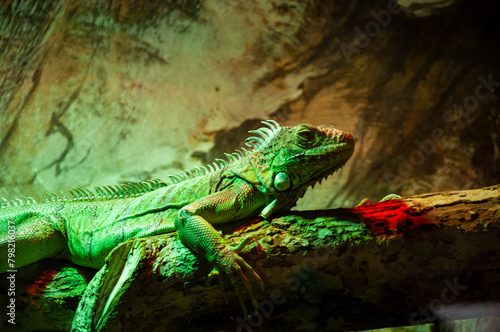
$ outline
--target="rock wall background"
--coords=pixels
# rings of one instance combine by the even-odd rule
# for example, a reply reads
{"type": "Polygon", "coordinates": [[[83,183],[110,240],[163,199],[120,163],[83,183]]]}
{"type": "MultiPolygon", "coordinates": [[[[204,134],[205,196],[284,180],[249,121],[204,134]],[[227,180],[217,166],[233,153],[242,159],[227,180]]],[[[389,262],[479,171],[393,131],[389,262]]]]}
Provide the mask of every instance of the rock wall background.
{"type": "Polygon", "coordinates": [[[239,146],[246,136],[246,131],[259,127],[259,120],[272,118],[284,125],[328,123],[354,134],[356,145],[355,155],[338,174],[310,192],[298,203],[301,209],[324,208],[355,204],[365,197],[379,199],[390,192],[405,195],[444,190],[477,188],[500,183],[500,107],[499,103],[500,69],[500,39],[495,1],[381,1],[211,1],[177,0],[167,1],[21,1],[0,1],[0,197],[35,196],[44,191],[59,192],[75,187],[134,181],[167,175],[208,162],[239,146]]]}

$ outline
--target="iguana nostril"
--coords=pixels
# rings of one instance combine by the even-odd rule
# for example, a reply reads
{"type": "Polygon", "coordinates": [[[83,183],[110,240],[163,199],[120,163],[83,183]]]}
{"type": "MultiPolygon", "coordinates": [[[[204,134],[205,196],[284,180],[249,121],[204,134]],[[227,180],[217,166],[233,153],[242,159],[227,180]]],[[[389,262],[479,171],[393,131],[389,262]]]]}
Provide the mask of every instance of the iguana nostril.
{"type": "Polygon", "coordinates": [[[345,132],[343,132],[336,136],[337,140],[337,142],[340,142],[349,144],[353,144],[354,142],[352,135],[352,134],[345,132]]]}

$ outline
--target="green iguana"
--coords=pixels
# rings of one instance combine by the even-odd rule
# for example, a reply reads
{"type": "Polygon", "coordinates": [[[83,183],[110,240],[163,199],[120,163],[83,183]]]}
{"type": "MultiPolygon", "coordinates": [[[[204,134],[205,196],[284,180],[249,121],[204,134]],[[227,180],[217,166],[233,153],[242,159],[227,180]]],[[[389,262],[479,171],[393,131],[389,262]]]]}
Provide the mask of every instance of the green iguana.
{"type": "Polygon", "coordinates": [[[226,154],[228,161],[217,159],[214,164],[170,177],[172,184],[168,185],[158,179],[125,185],[96,187],[94,191],[81,188],[73,188],[71,200],[47,192],[44,203],[36,203],[34,199],[25,197],[16,201],[3,199],[0,205],[0,273],[15,269],[45,258],[65,258],[79,265],[95,268],[99,268],[104,264],[106,256],[121,243],[132,238],[145,237],[177,231],[182,242],[209,261],[217,272],[228,277],[235,289],[244,311],[246,311],[241,292],[245,289],[255,305],[248,278],[261,282],[260,278],[248,264],[231,248],[225,242],[213,225],[255,216],[266,218],[277,212],[290,210],[309,187],[329,176],[344,165],[353,153],[354,145],[352,135],[338,130],[331,126],[312,126],[307,124],[283,127],[273,120],[262,121],[265,127],[249,132],[260,136],[249,137],[246,142],[250,149],[243,149],[231,154],[226,154]]]}

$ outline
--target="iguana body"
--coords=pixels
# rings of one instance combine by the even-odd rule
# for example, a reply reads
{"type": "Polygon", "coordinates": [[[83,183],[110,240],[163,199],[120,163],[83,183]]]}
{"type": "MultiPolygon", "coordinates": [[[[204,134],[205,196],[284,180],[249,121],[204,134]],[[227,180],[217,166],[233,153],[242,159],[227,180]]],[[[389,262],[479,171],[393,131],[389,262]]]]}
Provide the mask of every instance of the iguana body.
{"type": "Polygon", "coordinates": [[[290,209],[305,192],[308,187],[328,176],[341,167],[351,157],[354,145],[351,135],[337,130],[331,126],[317,127],[302,125],[294,127],[280,127],[275,121],[265,121],[266,127],[253,132],[263,137],[250,137],[248,145],[253,149],[228,156],[230,163],[220,160],[202,171],[198,169],[195,176],[187,173],[173,177],[173,184],[167,185],[160,181],[149,181],[127,186],[99,188],[94,192],[84,189],[76,189],[72,200],[62,200],[57,196],[49,194],[48,202],[35,204],[33,199],[25,199],[25,203],[16,206],[10,201],[5,200],[0,211],[0,273],[29,264],[44,258],[66,258],[80,265],[96,268],[100,268],[109,252],[123,241],[137,237],[144,237],[177,231],[182,241],[211,262],[218,271],[228,275],[233,283],[240,277],[246,282],[242,267],[256,275],[246,263],[224,243],[223,238],[211,225],[259,215],[266,217],[276,212],[290,209]],[[8,225],[15,225],[15,266],[8,265],[8,225]]]}

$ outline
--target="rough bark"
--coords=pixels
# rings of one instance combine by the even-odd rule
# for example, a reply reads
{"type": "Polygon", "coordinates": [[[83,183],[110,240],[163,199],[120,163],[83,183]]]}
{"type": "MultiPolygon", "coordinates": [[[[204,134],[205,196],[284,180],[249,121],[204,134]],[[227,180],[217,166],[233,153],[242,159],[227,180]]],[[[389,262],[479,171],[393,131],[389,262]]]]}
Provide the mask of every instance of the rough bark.
{"type": "MultiPolygon", "coordinates": [[[[297,212],[275,218],[271,224],[255,220],[249,227],[247,221],[223,228],[230,243],[237,244],[246,236],[256,238],[241,254],[264,279],[265,291],[254,289],[260,306],[259,312],[244,323],[238,301],[229,288],[227,302],[216,280],[206,280],[210,267],[204,261],[200,261],[172,235],[132,241],[133,246],[141,250],[130,254],[130,258],[140,252],[141,261],[119,302],[112,305],[114,309],[103,330],[233,330],[239,327],[245,330],[260,328],[267,330],[301,329],[306,330],[330,330],[361,329],[418,323],[449,318],[443,304],[449,309],[458,304],[500,300],[499,274],[500,234],[500,185],[477,190],[444,192],[407,197],[399,201],[387,201],[354,208],[297,212]]],[[[85,317],[85,306],[91,305],[92,291],[79,310],[81,327],[89,323],[89,317],[85,317]]],[[[28,305],[22,314],[29,318],[33,308],[28,305]]],[[[68,321],[52,328],[68,329],[68,321]]],[[[36,305],[47,306],[42,296],[36,305]]],[[[28,318],[22,325],[27,328],[30,323],[28,318]]],[[[30,302],[29,295],[25,294],[24,301],[30,302]]],[[[63,296],[61,310],[66,310],[63,296]]]]}

